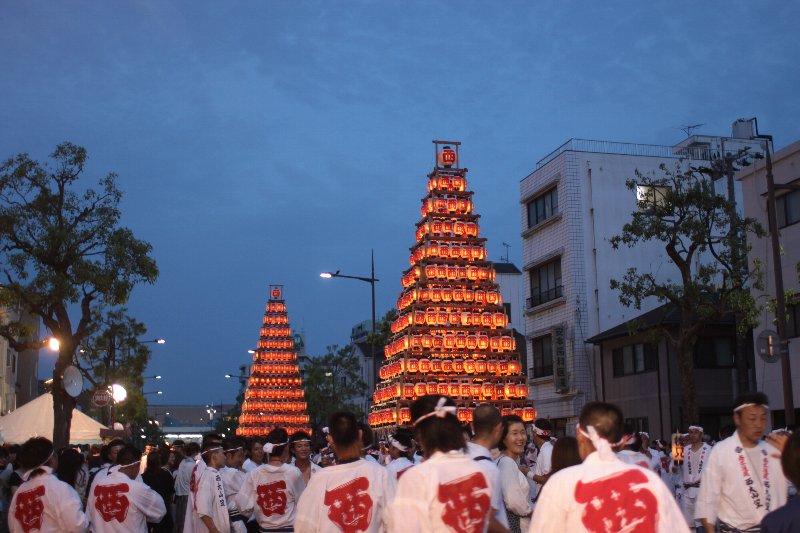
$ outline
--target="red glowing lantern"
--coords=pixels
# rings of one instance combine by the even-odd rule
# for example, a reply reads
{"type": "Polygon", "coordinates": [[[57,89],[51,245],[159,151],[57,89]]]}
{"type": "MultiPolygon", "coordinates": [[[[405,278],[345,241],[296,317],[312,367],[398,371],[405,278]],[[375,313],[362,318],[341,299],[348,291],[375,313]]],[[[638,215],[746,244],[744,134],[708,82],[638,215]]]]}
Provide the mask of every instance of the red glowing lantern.
{"type": "Polygon", "coordinates": [[[449,168],[457,164],[457,153],[449,146],[444,146],[439,152],[437,160],[439,166],[449,168]]]}

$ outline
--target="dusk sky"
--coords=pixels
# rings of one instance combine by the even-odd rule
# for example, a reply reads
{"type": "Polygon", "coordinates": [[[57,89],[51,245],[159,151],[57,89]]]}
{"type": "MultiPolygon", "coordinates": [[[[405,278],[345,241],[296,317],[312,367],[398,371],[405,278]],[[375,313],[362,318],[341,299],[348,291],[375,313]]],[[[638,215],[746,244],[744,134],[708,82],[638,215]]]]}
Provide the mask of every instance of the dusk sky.
{"type": "MultiPolygon", "coordinates": [[[[152,244],[161,274],[155,285],[136,288],[129,306],[133,314],[168,343],[155,348],[149,372],[163,375],[161,403],[233,402],[238,385],[222,377],[250,359],[246,351],[255,345],[269,283],[283,284],[292,326],[306,335],[309,354],[322,354],[328,344],[347,344],[351,327],[370,316],[369,285],[356,281],[319,279],[319,271],[340,269],[345,274],[368,275],[370,249],[375,248],[379,316],[395,304],[433,158],[432,139],[459,139],[491,260],[498,260],[507,241],[517,265],[521,253],[519,180],[535,168],[536,161],[571,137],[672,145],[682,139],[681,125],[704,123],[697,133],[727,135],[735,118],[757,116],[761,132],[774,134],[777,149],[800,138],[799,2],[289,2],[0,2],[0,158],[25,151],[42,161],[61,140],[86,146],[90,159],[84,179],[93,181],[112,169],[119,174],[125,224],[152,244]]],[[[41,375],[51,373],[54,356],[42,351],[41,375]]]]}

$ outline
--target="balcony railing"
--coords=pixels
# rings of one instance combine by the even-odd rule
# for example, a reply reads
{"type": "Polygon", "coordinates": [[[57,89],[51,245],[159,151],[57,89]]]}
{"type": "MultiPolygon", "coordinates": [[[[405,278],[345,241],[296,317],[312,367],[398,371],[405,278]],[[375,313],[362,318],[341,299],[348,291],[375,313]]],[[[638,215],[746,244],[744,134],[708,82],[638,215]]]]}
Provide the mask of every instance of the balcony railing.
{"type": "Polygon", "coordinates": [[[532,295],[526,299],[526,308],[532,308],[547,302],[561,297],[563,292],[563,286],[560,285],[550,289],[542,291],[540,293],[532,295]]]}

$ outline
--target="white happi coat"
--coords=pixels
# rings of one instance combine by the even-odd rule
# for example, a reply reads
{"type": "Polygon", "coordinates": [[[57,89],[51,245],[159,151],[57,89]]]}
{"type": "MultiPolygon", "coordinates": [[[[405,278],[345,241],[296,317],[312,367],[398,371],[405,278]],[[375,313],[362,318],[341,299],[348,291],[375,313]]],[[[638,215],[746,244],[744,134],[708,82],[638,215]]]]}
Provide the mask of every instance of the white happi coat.
{"type": "Polygon", "coordinates": [[[229,516],[222,478],[219,472],[214,468],[206,466],[201,475],[198,482],[197,491],[194,497],[195,508],[194,512],[200,525],[199,531],[204,532],[208,530],[200,518],[202,516],[207,516],[211,518],[216,528],[222,533],[230,533],[230,523],[229,516]]]}
{"type": "Polygon", "coordinates": [[[410,468],[415,464],[406,457],[402,456],[392,460],[386,467],[387,470],[394,479],[397,480],[410,468]]]}
{"type": "Polygon", "coordinates": [[[699,491],[699,487],[694,487],[684,488],[683,485],[693,483],[700,481],[702,472],[707,466],[712,448],[707,444],[703,443],[701,447],[697,452],[693,451],[690,444],[684,447],[683,463],[680,465],[681,483],[678,489],[684,496],[691,498],[697,498],[699,491]]]}
{"type": "Polygon", "coordinates": [[[175,496],[186,496],[189,494],[191,473],[193,472],[197,460],[190,457],[185,457],[179,465],[175,475],[175,496]]]}
{"type": "Polygon", "coordinates": [[[395,483],[385,468],[363,459],[357,461],[334,465],[323,469],[311,478],[298,503],[295,524],[295,533],[319,532],[324,533],[338,533],[344,530],[371,533],[384,531],[384,523],[386,518],[387,506],[394,496],[395,483]]]}
{"type": "MultiPolygon", "coordinates": [[[[225,466],[218,471],[222,479],[228,510],[229,516],[241,514],[241,510],[237,502],[237,496],[243,484],[246,474],[242,470],[225,466]]],[[[231,522],[231,531],[235,533],[244,533],[246,530],[245,522],[239,520],[231,522]]]]}
{"type": "Polygon", "coordinates": [[[642,468],[650,469],[650,459],[645,454],[631,450],[624,449],[616,453],[617,457],[623,462],[627,464],[642,466],[642,468]]]}
{"type": "Polygon", "coordinates": [[[147,522],[158,522],[166,515],[166,508],[162,497],[144,483],[132,479],[119,471],[118,467],[112,467],[107,475],[102,478],[99,482],[94,484],[89,497],[86,510],[94,533],[112,533],[147,532],[147,522]]]}
{"type": "Polygon", "coordinates": [[[730,437],[716,444],[712,449],[701,477],[701,484],[696,503],[695,516],[698,520],[704,518],[713,524],[718,519],[738,529],[747,529],[759,525],[765,514],[786,504],[788,484],[781,467],[780,460],[771,456],[778,450],[762,441],[758,443],[762,458],[766,458],[770,487],[768,508],[763,483],[759,480],[763,475],[763,463],[753,466],[743,447],[737,431],[730,437]],[[749,475],[753,482],[752,487],[755,492],[749,491],[743,469],[747,469],[749,475]],[[739,449],[744,457],[744,465],[739,465],[739,449]],[[754,467],[758,469],[758,476],[751,471],[754,467]],[[757,498],[758,507],[753,497],[757,498]]]}
{"type": "Polygon", "coordinates": [[[245,477],[237,498],[237,504],[242,511],[248,514],[252,511],[260,527],[264,529],[291,528],[295,521],[297,508],[297,502],[305,487],[301,471],[295,466],[288,464],[277,465],[265,464],[248,473],[245,477]]]}
{"type": "Polygon", "coordinates": [[[454,450],[446,453],[436,452],[425,461],[406,472],[399,480],[395,497],[389,505],[389,531],[404,531],[425,533],[455,531],[465,531],[479,533],[487,530],[492,514],[492,488],[486,475],[477,462],[463,452],[454,450]]]}
{"type": "MultiPolygon", "coordinates": [[[[531,480],[532,482],[532,476],[543,476],[550,473],[552,466],[553,442],[550,440],[546,440],[542,445],[538,452],[534,466],[530,469],[531,480]]],[[[533,481],[533,485],[531,488],[531,495],[534,500],[538,497],[538,493],[541,491],[542,485],[533,481]]]]}
{"type": "Polygon", "coordinates": [[[580,464],[561,470],[549,478],[538,498],[530,528],[530,533],[629,531],[652,531],[660,533],[688,533],[687,524],[671,493],[656,474],[645,468],[627,464],[615,457],[604,460],[594,451],[580,464]]]}
{"type": "Polygon", "coordinates": [[[205,533],[206,529],[204,525],[197,514],[196,497],[200,479],[207,466],[202,458],[196,460],[192,468],[190,476],[188,496],[186,512],[184,522],[183,533],[205,533]]]}
{"type": "Polygon", "coordinates": [[[472,442],[467,442],[467,455],[476,462],[486,475],[492,491],[492,507],[496,510],[495,517],[498,522],[508,528],[508,523],[505,505],[503,500],[502,485],[500,481],[500,472],[492,457],[491,451],[482,445],[472,442]]]}
{"type": "Polygon", "coordinates": [[[76,491],[53,475],[51,467],[39,467],[46,472],[22,483],[12,498],[8,514],[9,529],[11,533],[27,533],[35,530],[39,533],[82,533],[87,530],[89,522],[82,509],[81,501],[76,491]]]}

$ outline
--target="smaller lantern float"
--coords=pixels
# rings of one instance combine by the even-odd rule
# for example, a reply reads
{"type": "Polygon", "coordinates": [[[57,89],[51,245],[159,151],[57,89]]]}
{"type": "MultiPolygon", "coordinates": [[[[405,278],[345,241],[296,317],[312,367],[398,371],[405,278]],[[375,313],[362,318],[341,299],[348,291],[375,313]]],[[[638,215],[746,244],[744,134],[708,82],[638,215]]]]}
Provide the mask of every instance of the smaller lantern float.
{"type": "Polygon", "coordinates": [[[299,368],[293,335],[289,323],[282,287],[278,285],[272,285],[263,318],[259,341],[253,357],[253,362],[242,406],[237,435],[244,437],[264,436],[276,427],[284,427],[290,434],[302,430],[310,433],[309,420],[299,368]]]}
{"type": "Polygon", "coordinates": [[[392,336],[384,349],[385,361],[379,371],[380,382],[375,386],[369,424],[381,431],[410,423],[410,405],[416,398],[428,394],[450,395],[458,404],[457,417],[463,422],[470,422],[475,405],[487,402],[496,405],[503,415],[515,414],[527,421],[536,419],[536,411],[530,401],[516,345],[496,282],[496,273],[486,254],[485,239],[479,236],[478,215],[474,213],[473,192],[468,190],[467,169],[458,167],[458,142],[433,141],[436,151],[436,166],[428,176],[427,194],[422,200],[420,221],[416,225],[416,242],[410,249],[410,268],[404,272],[401,280],[403,289],[397,301],[398,316],[391,326],[392,336]]]}

